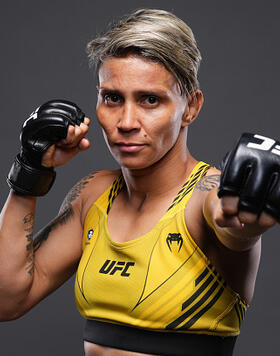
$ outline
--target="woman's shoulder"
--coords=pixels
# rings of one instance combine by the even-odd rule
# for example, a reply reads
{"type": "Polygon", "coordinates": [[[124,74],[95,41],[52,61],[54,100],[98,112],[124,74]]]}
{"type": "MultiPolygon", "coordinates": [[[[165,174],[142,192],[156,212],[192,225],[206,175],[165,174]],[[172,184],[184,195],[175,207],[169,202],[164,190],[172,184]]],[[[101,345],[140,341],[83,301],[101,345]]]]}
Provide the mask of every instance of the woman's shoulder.
{"type": "Polygon", "coordinates": [[[221,172],[216,167],[210,166],[205,175],[200,178],[197,182],[194,187],[190,198],[186,206],[185,213],[186,218],[188,221],[195,221],[195,222],[199,221],[199,226],[202,226],[203,218],[203,206],[205,199],[207,195],[210,191],[218,186],[221,172]],[[192,219],[188,218],[192,215],[192,219]]]}
{"type": "Polygon", "coordinates": [[[101,171],[92,172],[87,175],[80,180],[76,184],[72,189],[72,194],[80,195],[81,202],[82,208],[81,215],[85,216],[88,210],[91,206],[106,190],[114,181],[116,179],[120,176],[122,170],[99,170],[101,171]]]}
{"type": "Polygon", "coordinates": [[[208,171],[207,172],[206,176],[219,175],[221,174],[221,171],[214,166],[210,165],[210,167],[208,171]]]}
{"type": "MultiPolygon", "coordinates": [[[[195,193],[197,192],[198,191],[205,193],[211,190],[216,186],[218,185],[220,179],[221,171],[215,167],[211,165],[207,172],[203,177],[199,179],[195,187],[194,192],[195,193]]],[[[195,196],[197,194],[195,194],[193,195],[195,196]]]]}

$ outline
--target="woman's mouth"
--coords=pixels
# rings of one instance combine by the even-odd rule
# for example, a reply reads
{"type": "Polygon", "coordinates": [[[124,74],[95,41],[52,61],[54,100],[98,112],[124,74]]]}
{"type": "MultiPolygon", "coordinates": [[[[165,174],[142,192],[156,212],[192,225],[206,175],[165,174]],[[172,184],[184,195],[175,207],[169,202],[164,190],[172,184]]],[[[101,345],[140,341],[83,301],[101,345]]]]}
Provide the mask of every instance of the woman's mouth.
{"type": "Polygon", "coordinates": [[[145,144],[132,142],[117,142],[116,145],[121,152],[128,153],[135,153],[140,151],[144,148],[145,144]]]}

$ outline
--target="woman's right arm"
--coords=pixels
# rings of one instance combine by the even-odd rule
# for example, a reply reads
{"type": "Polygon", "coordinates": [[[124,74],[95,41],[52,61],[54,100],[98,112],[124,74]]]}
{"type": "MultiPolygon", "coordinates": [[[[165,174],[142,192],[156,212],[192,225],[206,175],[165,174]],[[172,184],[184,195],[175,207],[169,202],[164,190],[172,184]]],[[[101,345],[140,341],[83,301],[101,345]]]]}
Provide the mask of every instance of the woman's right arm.
{"type": "Polygon", "coordinates": [[[66,281],[74,272],[82,251],[82,227],[80,215],[81,199],[77,196],[76,200],[62,208],[58,216],[37,234],[33,243],[33,226],[36,198],[21,196],[11,192],[0,216],[0,320],[3,321],[15,319],[24,314],[41,300],[66,281]]]}
{"type": "Polygon", "coordinates": [[[33,280],[33,225],[34,216],[36,201],[36,197],[27,197],[17,195],[11,191],[0,216],[0,321],[8,320],[14,317],[10,314],[15,310],[17,303],[19,306],[25,296],[29,293],[33,280]]]}
{"type": "Polygon", "coordinates": [[[79,118],[81,113],[77,107],[67,102],[49,102],[38,109],[33,113],[23,126],[21,139],[22,145],[21,153],[17,157],[9,175],[9,185],[13,188],[0,215],[0,321],[15,319],[27,312],[32,307],[67,280],[74,272],[82,251],[82,223],[81,214],[83,203],[83,189],[86,185],[85,180],[90,180],[92,176],[85,178],[69,192],[56,218],[37,234],[33,243],[33,224],[35,212],[36,200],[35,195],[42,191],[40,183],[36,186],[29,182],[41,182],[40,171],[44,177],[47,167],[56,167],[64,164],[79,152],[87,149],[90,145],[88,140],[84,137],[88,130],[89,119],[85,118],[79,123],[74,125],[72,118],[79,118]],[[42,150],[38,160],[38,148],[45,147],[47,135],[54,137],[58,136],[56,126],[57,122],[66,133],[66,137],[49,146],[46,150],[42,150]],[[65,126],[68,118],[71,124],[65,126]],[[53,108],[54,104],[60,106],[53,108]],[[63,111],[63,115],[59,114],[63,111]]]}

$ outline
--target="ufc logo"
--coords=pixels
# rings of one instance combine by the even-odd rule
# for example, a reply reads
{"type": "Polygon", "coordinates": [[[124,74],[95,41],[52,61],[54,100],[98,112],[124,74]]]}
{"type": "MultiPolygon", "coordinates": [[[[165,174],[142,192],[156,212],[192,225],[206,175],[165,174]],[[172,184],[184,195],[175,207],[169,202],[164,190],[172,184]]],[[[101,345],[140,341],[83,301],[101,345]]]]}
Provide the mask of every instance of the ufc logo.
{"type": "Polygon", "coordinates": [[[120,272],[121,271],[120,275],[123,277],[127,277],[130,276],[130,273],[127,273],[127,272],[130,267],[135,265],[135,263],[133,262],[116,261],[112,261],[107,259],[99,271],[99,273],[114,275],[116,272],[120,272]]]}
{"type": "Polygon", "coordinates": [[[254,137],[262,141],[260,144],[249,142],[247,145],[247,147],[260,150],[267,151],[271,150],[271,152],[275,154],[280,156],[280,145],[275,145],[275,146],[272,150],[272,148],[276,142],[275,140],[259,135],[255,134],[254,137]]]}
{"type": "Polygon", "coordinates": [[[35,111],[31,113],[27,120],[24,122],[23,127],[24,128],[30,120],[35,119],[37,119],[38,115],[39,106],[35,111]]]}

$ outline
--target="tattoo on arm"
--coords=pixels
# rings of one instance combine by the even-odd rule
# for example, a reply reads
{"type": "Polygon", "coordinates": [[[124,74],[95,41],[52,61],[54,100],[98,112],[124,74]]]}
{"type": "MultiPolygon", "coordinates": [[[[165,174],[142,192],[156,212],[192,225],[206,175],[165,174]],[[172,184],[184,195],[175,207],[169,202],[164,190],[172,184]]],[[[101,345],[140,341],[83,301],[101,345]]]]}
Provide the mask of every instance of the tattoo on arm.
{"type": "Polygon", "coordinates": [[[59,215],[46,226],[46,227],[39,231],[34,240],[33,244],[34,248],[34,253],[41,247],[42,243],[48,239],[50,232],[54,230],[57,226],[66,224],[69,219],[74,216],[74,210],[73,212],[72,202],[76,200],[80,195],[82,191],[89,182],[94,176],[93,174],[89,174],[89,175],[85,177],[79,182],[70,190],[62,204],[62,205],[59,211],[59,215]]]}
{"type": "Polygon", "coordinates": [[[89,174],[89,175],[85,177],[74,186],[69,192],[63,202],[60,209],[59,213],[62,213],[68,209],[69,209],[70,205],[72,208],[72,204],[71,203],[80,195],[82,191],[89,182],[94,176],[94,174],[89,174]]]}
{"type": "Polygon", "coordinates": [[[42,243],[48,239],[50,232],[60,225],[64,225],[74,214],[72,206],[70,206],[70,207],[53,220],[45,227],[37,233],[34,239],[33,245],[34,251],[35,252],[41,247],[42,243]]]}
{"type": "Polygon", "coordinates": [[[197,184],[195,188],[201,191],[210,191],[214,188],[218,186],[220,179],[220,175],[218,174],[214,175],[207,176],[200,180],[197,184]]]}
{"type": "Polygon", "coordinates": [[[32,213],[28,213],[23,219],[24,226],[24,230],[26,233],[25,237],[27,241],[26,250],[28,254],[27,257],[27,264],[25,268],[28,274],[32,275],[33,274],[34,264],[34,255],[32,246],[33,244],[33,237],[32,239],[33,234],[34,218],[34,214],[32,213]]]}

